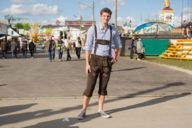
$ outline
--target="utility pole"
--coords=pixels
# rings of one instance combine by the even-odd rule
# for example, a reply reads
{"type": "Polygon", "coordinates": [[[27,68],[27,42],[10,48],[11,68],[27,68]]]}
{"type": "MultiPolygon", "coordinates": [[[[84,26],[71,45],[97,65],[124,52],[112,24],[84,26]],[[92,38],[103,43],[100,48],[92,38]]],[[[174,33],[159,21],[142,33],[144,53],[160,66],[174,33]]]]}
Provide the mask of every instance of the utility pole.
{"type": "Polygon", "coordinates": [[[182,27],[183,19],[183,10],[184,6],[183,8],[184,5],[183,0],[182,0],[182,4],[181,17],[181,25],[182,27]]]}
{"type": "Polygon", "coordinates": [[[118,4],[117,0],[115,0],[115,28],[117,28],[117,5],[118,7],[117,3],[118,4]]]}
{"type": "Polygon", "coordinates": [[[92,9],[92,11],[93,15],[92,13],[93,19],[93,23],[95,20],[95,4],[93,0],[92,9]]]}

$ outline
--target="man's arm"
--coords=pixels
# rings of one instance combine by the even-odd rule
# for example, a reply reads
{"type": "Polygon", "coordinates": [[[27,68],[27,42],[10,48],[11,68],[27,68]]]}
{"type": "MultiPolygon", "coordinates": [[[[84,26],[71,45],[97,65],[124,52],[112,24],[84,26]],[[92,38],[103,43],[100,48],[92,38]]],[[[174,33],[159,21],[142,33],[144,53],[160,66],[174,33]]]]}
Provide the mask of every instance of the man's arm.
{"type": "Polygon", "coordinates": [[[117,63],[120,57],[120,54],[122,46],[119,34],[115,29],[115,33],[113,37],[114,49],[113,53],[114,51],[113,60],[114,64],[116,61],[117,63]]]}
{"type": "Polygon", "coordinates": [[[93,45],[94,41],[94,30],[92,26],[91,28],[89,28],[87,36],[87,39],[85,45],[85,52],[86,50],[85,55],[86,62],[85,71],[87,75],[90,71],[91,73],[90,63],[89,65],[90,59],[90,57],[93,45]]]}
{"type": "Polygon", "coordinates": [[[86,65],[85,70],[86,74],[90,73],[91,72],[90,63],[89,64],[90,60],[90,51],[86,51],[85,54],[86,65]]]}

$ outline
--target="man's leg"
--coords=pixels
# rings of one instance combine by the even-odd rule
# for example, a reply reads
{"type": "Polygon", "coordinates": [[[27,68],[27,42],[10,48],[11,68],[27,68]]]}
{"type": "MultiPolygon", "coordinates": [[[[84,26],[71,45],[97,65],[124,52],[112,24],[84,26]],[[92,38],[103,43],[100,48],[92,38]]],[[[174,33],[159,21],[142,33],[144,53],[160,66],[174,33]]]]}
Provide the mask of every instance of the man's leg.
{"type": "Polygon", "coordinates": [[[83,110],[86,112],[90,99],[90,98],[91,97],[83,96],[83,110]]]}
{"type": "Polygon", "coordinates": [[[75,50],[77,58],[78,58],[78,48],[76,46],[75,50]]]}
{"type": "Polygon", "coordinates": [[[81,56],[81,48],[79,48],[79,60],[81,56]]]}
{"type": "Polygon", "coordinates": [[[103,110],[105,97],[104,95],[99,95],[99,99],[98,108],[98,113],[102,116],[100,117],[107,118],[111,118],[112,116],[104,112],[106,111],[103,110]]]}
{"type": "Polygon", "coordinates": [[[90,97],[84,96],[83,99],[83,104],[82,102],[83,106],[83,107],[79,115],[78,114],[78,119],[81,120],[83,120],[84,119],[86,115],[86,111],[90,100],[90,97]]]}
{"type": "Polygon", "coordinates": [[[12,58],[14,58],[14,50],[11,51],[12,58]]]}
{"type": "Polygon", "coordinates": [[[98,70],[99,72],[99,66],[97,66],[93,68],[93,66],[91,63],[91,69],[92,69],[90,73],[88,75],[87,82],[87,86],[83,94],[84,95],[83,100],[83,106],[82,110],[78,116],[79,121],[80,120],[84,119],[86,115],[86,111],[91,97],[95,87],[96,83],[99,73],[98,70]]]}
{"type": "Polygon", "coordinates": [[[99,95],[98,111],[101,116],[101,117],[106,118],[111,118],[111,115],[108,114],[104,112],[103,107],[104,109],[104,105],[105,95],[107,95],[107,87],[110,77],[112,65],[111,63],[111,59],[106,59],[108,60],[103,60],[104,65],[103,63],[102,73],[100,73],[99,89],[98,93],[99,95]]]}
{"type": "Polygon", "coordinates": [[[70,56],[69,49],[67,49],[67,60],[70,60],[70,56]]]}
{"type": "Polygon", "coordinates": [[[6,58],[6,52],[7,51],[3,50],[2,51],[3,58],[6,58]]]}
{"type": "Polygon", "coordinates": [[[34,57],[34,50],[31,50],[31,57],[34,57]]]}
{"type": "Polygon", "coordinates": [[[104,104],[105,96],[101,95],[100,95],[99,96],[98,107],[98,111],[104,110],[103,109],[104,104]]]}
{"type": "Polygon", "coordinates": [[[130,50],[130,59],[133,59],[133,56],[134,52],[132,47],[130,50]]]}
{"type": "Polygon", "coordinates": [[[90,99],[90,97],[84,95],[83,98],[83,104],[82,102],[83,107],[79,115],[78,114],[78,118],[79,120],[83,120],[86,116],[86,110],[87,110],[90,99]]]}
{"type": "Polygon", "coordinates": [[[51,63],[52,61],[52,51],[50,49],[49,54],[49,59],[51,63]]]}
{"type": "Polygon", "coordinates": [[[52,51],[53,57],[53,61],[55,58],[55,50],[52,51]]]}

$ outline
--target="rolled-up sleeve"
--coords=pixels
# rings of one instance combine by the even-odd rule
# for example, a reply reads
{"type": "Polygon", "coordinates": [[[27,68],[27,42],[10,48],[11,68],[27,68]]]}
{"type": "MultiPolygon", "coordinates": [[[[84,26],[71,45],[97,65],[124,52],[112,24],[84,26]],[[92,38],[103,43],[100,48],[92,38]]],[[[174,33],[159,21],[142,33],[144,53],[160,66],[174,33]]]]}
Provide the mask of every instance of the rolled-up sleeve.
{"type": "Polygon", "coordinates": [[[121,40],[118,32],[116,31],[114,31],[113,42],[113,48],[118,49],[122,48],[121,40]]]}
{"type": "Polygon", "coordinates": [[[87,37],[85,45],[85,50],[88,51],[92,51],[94,40],[94,27],[93,26],[89,28],[87,33],[87,37]]]}

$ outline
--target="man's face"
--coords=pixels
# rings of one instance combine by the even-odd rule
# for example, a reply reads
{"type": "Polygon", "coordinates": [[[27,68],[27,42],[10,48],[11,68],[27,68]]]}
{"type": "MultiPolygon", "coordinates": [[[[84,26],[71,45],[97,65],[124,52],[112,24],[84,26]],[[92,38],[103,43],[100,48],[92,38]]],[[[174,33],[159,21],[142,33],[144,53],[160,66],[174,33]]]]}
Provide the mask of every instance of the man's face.
{"type": "Polygon", "coordinates": [[[111,19],[111,15],[109,13],[103,12],[101,15],[101,22],[104,24],[108,24],[109,20],[111,19]]]}

